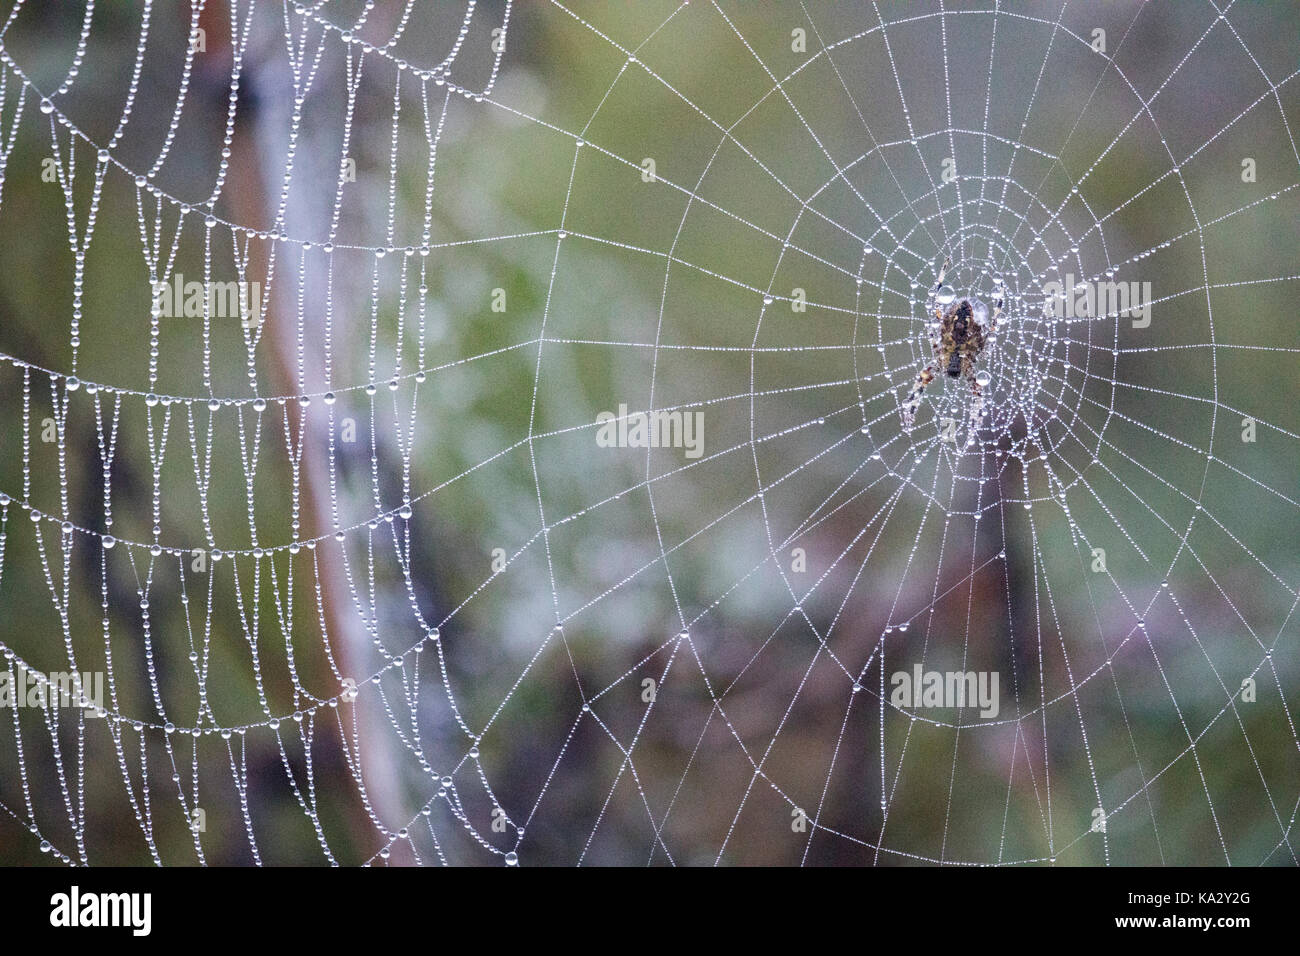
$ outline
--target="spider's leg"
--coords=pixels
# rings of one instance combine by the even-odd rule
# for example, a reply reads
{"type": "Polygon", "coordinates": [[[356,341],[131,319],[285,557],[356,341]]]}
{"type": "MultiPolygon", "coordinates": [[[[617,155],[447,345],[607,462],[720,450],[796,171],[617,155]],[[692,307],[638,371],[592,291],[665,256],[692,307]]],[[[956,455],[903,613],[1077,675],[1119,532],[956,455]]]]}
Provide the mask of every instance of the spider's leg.
{"type": "Polygon", "coordinates": [[[911,391],[902,406],[901,414],[904,428],[909,430],[914,422],[915,414],[920,405],[922,393],[935,377],[935,365],[931,364],[926,366],[918,376],[911,391]]]}
{"type": "Polygon", "coordinates": [[[942,322],[943,314],[941,310],[937,309],[934,312],[934,321],[929,324],[927,331],[931,345],[937,356],[942,346],[942,322]]]}
{"type": "MultiPolygon", "coordinates": [[[[927,299],[929,307],[933,307],[935,303],[935,298],[943,286],[944,278],[949,264],[949,260],[945,259],[943,265],[939,270],[936,283],[929,293],[927,299]]],[[[938,316],[942,317],[942,312],[940,311],[938,316]]]]}

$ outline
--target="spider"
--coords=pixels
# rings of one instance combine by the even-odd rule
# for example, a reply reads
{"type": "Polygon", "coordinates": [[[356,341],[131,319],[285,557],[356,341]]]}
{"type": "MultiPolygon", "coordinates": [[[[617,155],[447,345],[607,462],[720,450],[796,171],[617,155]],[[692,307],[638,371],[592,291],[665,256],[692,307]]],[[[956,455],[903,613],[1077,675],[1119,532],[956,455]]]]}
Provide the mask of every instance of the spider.
{"type": "Polygon", "coordinates": [[[996,328],[997,319],[1003,310],[1002,287],[1000,281],[995,290],[999,297],[994,300],[994,310],[991,317],[984,303],[974,298],[957,298],[942,288],[949,262],[945,261],[938,274],[938,280],[928,298],[927,311],[932,312],[934,321],[929,324],[929,335],[935,359],[922,370],[902,407],[902,421],[905,429],[911,429],[924,392],[941,368],[950,378],[962,378],[969,382],[974,398],[970,413],[971,428],[976,427],[983,412],[982,384],[987,384],[987,376],[975,372],[976,362],[996,328]]]}

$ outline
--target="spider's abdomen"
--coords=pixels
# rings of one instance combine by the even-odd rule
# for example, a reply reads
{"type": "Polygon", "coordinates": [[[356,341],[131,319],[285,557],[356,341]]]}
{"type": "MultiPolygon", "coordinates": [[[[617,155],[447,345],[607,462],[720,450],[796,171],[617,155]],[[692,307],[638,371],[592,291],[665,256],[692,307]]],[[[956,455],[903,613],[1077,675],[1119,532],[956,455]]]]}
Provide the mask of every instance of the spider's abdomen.
{"type": "Polygon", "coordinates": [[[961,370],[961,364],[962,356],[960,351],[954,351],[950,358],[946,371],[948,376],[955,378],[959,377],[961,370]]]}

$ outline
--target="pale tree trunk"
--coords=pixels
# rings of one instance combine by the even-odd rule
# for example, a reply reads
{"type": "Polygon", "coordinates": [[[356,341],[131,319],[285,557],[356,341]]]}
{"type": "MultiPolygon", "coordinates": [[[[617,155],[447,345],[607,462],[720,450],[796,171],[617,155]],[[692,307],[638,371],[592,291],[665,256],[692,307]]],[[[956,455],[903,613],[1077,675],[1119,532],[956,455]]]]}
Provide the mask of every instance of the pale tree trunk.
{"type": "MultiPolygon", "coordinates": [[[[229,177],[223,196],[235,221],[249,228],[272,229],[276,225],[294,98],[293,81],[284,46],[282,9],[276,5],[258,7],[241,80],[241,114],[232,145],[229,177]]],[[[302,539],[326,537],[315,549],[325,626],[340,670],[359,682],[376,669],[377,652],[355,608],[331,514],[328,417],[320,412],[306,415],[295,401],[286,405],[295,432],[304,443],[300,480],[302,539]]],[[[324,392],[324,328],[328,291],[320,251],[309,252],[307,281],[299,288],[298,246],[279,246],[261,346],[274,371],[268,390],[291,395],[299,392],[299,298],[302,294],[303,338],[302,366],[307,392],[324,392]]],[[[404,827],[414,810],[403,802],[395,736],[373,686],[337,712],[351,736],[352,714],[356,715],[365,793],[372,810],[387,829],[404,827]]],[[[290,236],[322,241],[328,234],[340,159],[334,142],[324,143],[321,129],[304,121],[298,137],[292,179],[282,226],[290,236]]],[[[368,289],[336,271],[332,302],[335,383],[356,384],[364,371],[348,366],[349,344],[368,341],[369,327],[360,325],[370,314],[368,289]]],[[[210,0],[204,15],[209,57],[226,46],[224,81],[228,81],[230,19],[226,2],[210,0]]],[[[327,51],[310,98],[337,103],[343,82],[327,51]]],[[[373,505],[339,479],[336,484],[340,519],[347,525],[373,509],[373,505]]],[[[357,806],[355,838],[364,860],[384,841],[357,806]]],[[[264,254],[250,256],[248,280],[264,281],[267,260],[264,254]]],[[[314,607],[312,615],[296,615],[294,626],[312,629],[314,640],[323,641],[314,607]]],[[[323,663],[323,651],[312,656],[321,664],[317,677],[327,688],[337,680],[323,663]]],[[[382,234],[382,223],[355,224],[369,240],[382,234]]],[[[330,711],[320,711],[322,733],[332,724],[330,711]]]]}

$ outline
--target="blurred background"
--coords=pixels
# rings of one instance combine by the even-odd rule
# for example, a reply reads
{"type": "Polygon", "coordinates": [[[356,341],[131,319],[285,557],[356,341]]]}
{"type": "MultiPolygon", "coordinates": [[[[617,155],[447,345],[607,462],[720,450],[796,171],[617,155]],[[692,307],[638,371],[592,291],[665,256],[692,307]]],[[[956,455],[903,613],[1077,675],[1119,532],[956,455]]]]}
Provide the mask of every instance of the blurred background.
{"type": "Polygon", "coordinates": [[[11,671],[103,673],[106,716],[22,706],[0,719],[0,862],[155,864],[1290,864],[1300,773],[1295,720],[1300,443],[1295,315],[1300,113],[1295,5],[1181,3],[587,3],[4,3],[0,121],[0,639],[11,671]],[[983,363],[987,417],[969,433],[970,386],[943,378],[927,389],[915,429],[902,430],[898,406],[930,358],[925,298],[944,259],[954,294],[1007,302],[983,363]],[[1065,276],[1151,284],[1151,324],[1112,314],[1060,321],[1043,314],[1042,285],[1065,276]],[[998,673],[1000,713],[891,704],[891,675],[914,668],[998,673]],[[597,416],[620,408],[701,413],[704,452],[599,446],[597,416]],[[248,324],[228,315],[152,316],[153,283],[179,274],[188,282],[257,281],[265,312],[248,324]]]}

